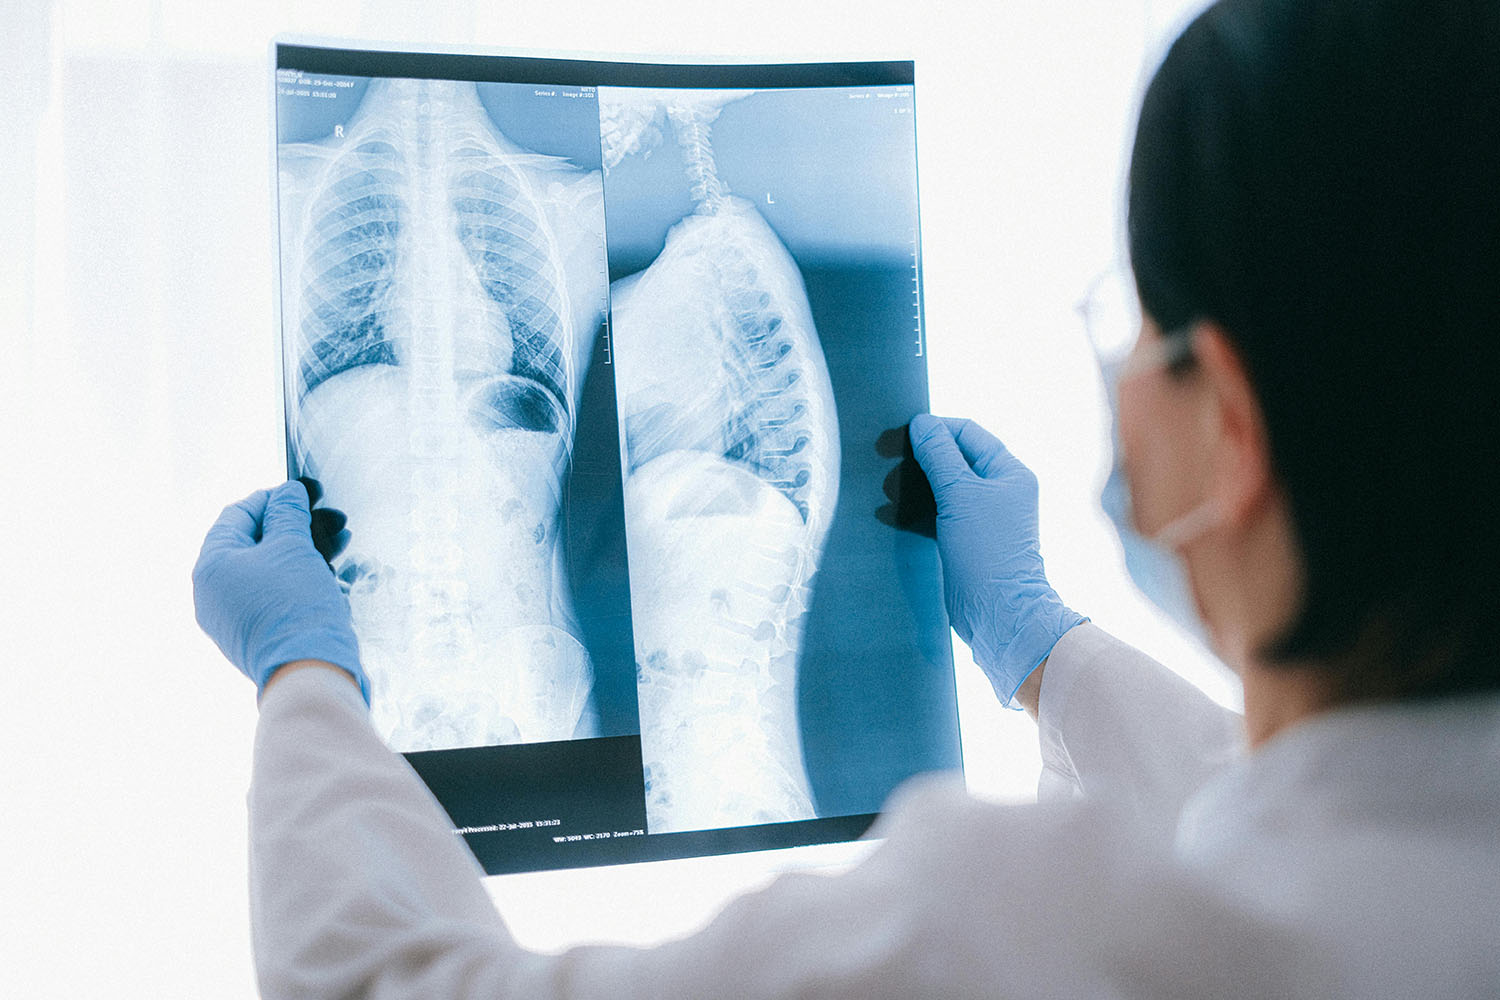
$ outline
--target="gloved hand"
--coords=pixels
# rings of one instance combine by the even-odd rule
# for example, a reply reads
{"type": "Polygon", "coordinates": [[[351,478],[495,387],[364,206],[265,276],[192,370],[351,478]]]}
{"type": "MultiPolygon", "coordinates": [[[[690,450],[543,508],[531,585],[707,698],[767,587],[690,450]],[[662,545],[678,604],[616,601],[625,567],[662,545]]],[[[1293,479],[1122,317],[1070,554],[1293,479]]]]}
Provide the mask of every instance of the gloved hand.
{"type": "Polygon", "coordinates": [[[350,533],[345,527],[347,518],[342,511],[317,505],[322,496],[321,482],[311,477],[303,476],[295,480],[305,487],[312,510],[310,530],[314,547],[333,570],[332,560],[338,556],[348,544],[350,533]]]}
{"type": "Polygon", "coordinates": [[[197,622],[227,658],[262,690],[276,669],[289,662],[305,659],[322,660],[344,669],[359,682],[362,695],[369,704],[369,685],[359,660],[357,641],[352,629],[348,602],[311,537],[308,488],[296,481],[289,481],[271,490],[261,490],[226,508],[208,532],[192,574],[197,622]]]}
{"type": "Polygon", "coordinates": [[[908,425],[914,454],[927,476],[935,498],[937,538],[944,579],[945,602],[953,628],[970,649],[1006,707],[1018,708],[1013,696],[1065,632],[1087,619],[1066,607],[1047,581],[1039,549],[1038,486],[1035,475],[992,435],[971,420],[921,415],[908,425]]]}

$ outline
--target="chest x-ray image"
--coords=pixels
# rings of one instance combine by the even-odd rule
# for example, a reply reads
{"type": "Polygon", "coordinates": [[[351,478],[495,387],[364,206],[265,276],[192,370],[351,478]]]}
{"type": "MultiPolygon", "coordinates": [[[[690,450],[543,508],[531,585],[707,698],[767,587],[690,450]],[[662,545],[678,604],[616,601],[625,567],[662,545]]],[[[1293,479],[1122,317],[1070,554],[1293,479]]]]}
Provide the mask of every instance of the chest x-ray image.
{"type": "Polygon", "coordinates": [[[287,471],[320,480],[326,505],[345,511],[351,538],[332,564],[350,602],[379,735],[412,763],[488,873],[637,861],[850,839],[862,834],[892,789],[913,773],[959,767],[956,693],[934,541],[887,518],[906,421],[927,408],[910,63],[691,66],[343,49],[285,43],[277,47],[277,208],[287,471]]]}
{"type": "Polygon", "coordinates": [[[376,729],[398,751],[560,740],[598,735],[593,664],[574,611],[560,531],[582,387],[606,301],[601,173],[523,147],[499,129],[471,82],[379,78],[368,83],[354,111],[319,138],[280,144],[278,185],[284,232],[283,302],[292,464],[322,482],[328,503],[348,513],[352,542],[334,565],[348,596],[371,685],[376,729]]]}

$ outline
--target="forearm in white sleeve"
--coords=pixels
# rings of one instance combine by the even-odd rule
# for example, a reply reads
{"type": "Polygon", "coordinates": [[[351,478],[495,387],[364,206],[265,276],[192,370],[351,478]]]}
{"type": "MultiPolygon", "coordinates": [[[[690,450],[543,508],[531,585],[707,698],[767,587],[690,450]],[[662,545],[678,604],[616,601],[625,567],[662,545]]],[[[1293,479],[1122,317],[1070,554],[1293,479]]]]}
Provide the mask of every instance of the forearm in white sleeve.
{"type": "Polygon", "coordinates": [[[1088,622],[1066,632],[1047,659],[1040,690],[1038,718],[1043,765],[1038,794],[1043,800],[1082,795],[1116,798],[1145,818],[1171,824],[1184,800],[1208,775],[1244,750],[1243,721],[1158,662],[1088,622]]]}
{"type": "MultiPolygon", "coordinates": [[[[449,819],[413,770],[376,736],[357,690],[331,670],[307,669],[280,679],[263,697],[249,804],[252,931],[257,970],[264,998],[369,998],[579,1000],[736,995],[747,999],[805,995],[810,984],[843,984],[827,995],[865,996],[904,955],[891,935],[913,931],[910,908],[918,899],[879,862],[845,878],[792,876],[730,908],[707,932],[665,948],[579,947],[559,956],[537,955],[517,946],[483,888],[481,869],[456,835],[449,819]]],[[[951,833],[938,826],[933,842],[951,833]]]]}
{"type": "Polygon", "coordinates": [[[262,698],[249,800],[251,934],[261,989],[267,1000],[285,997],[470,997],[477,980],[495,989],[495,973],[518,967],[524,960],[483,888],[480,867],[452,829],[451,821],[404,759],[388,750],[372,728],[361,695],[346,679],[326,669],[305,669],[279,679],[262,698]]]}
{"type": "Polygon", "coordinates": [[[532,954],[516,946],[483,889],[481,871],[416,773],[378,739],[356,688],[333,672],[310,668],[282,678],[264,695],[257,732],[250,809],[252,931],[263,997],[578,1000],[734,997],[746,1000],[801,997],[1200,996],[1294,995],[1286,983],[1314,984],[1307,996],[1329,995],[1291,960],[1290,941],[1218,891],[1152,859],[1150,844],[1139,840],[1130,817],[1091,803],[1006,808],[973,801],[954,782],[926,782],[899,792],[877,830],[888,838],[863,864],[841,876],[794,875],[734,904],[700,934],[658,948],[580,947],[558,956],[532,954]]]}
{"type": "MultiPolygon", "coordinates": [[[[809,995],[856,997],[907,995],[934,976],[928,948],[939,925],[930,919],[955,884],[922,871],[977,836],[953,818],[965,809],[959,790],[921,797],[904,809],[903,833],[866,863],[844,877],[790,876],[732,906],[701,934],[660,948],[580,947],[558,956],[532,954],[516,946],[482,886],[482,871],[452,830],[449,819],[411,768],[377,738],[356,688],[331,671],[308,669],[282,678],[262,699],[249,801],[252,932],[260,987],[267,1000],[291,997],[571,1000],[730,996],[750,999],[809,995]]],[[[970,984],[994,969],[941,970],[970,984]]]]}

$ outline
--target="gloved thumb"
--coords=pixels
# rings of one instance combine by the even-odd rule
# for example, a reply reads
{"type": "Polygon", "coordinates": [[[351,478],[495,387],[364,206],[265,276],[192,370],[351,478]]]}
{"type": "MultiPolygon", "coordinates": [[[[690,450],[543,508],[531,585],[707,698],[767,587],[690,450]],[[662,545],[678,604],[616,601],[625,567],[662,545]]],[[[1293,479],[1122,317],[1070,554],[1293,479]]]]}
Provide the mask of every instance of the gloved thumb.
{"type": "Polygon", "coordinates": [[[942,490],[963,479],[973,476],[972,470],[962,454],[948,425],[944,420],[930,414],[922,414],[913,418],[908,427],[914,456],[935,491],[942,490]]]}
{"type": "Polygon", "coordinates": [[[308,492],[302,483],[290,480],[272,490],[266,506],[262,530],[262,539],[281,534],[299,532],[310,537],[310,525],[311,517],[308,501],[308,492]]]}
{"type": "Polygon", "coordinates": [[[999,439],[973,420],[950,421],[946,422],[954,437],[955,444],[966,461],[978,476],[988,479],[1003,474],[1013,467],[1020,464],[999,439]]]}

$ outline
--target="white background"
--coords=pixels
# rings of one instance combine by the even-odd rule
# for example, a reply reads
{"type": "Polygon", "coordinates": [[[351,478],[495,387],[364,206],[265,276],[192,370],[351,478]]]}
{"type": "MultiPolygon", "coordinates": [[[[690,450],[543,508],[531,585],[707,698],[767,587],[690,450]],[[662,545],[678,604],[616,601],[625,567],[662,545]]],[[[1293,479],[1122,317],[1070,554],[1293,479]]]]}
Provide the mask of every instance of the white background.
{"type": "MultiPolygon", "coordinates": [[[[0,485],[0,996],[253,997],[247,914],[245,801],[255,714],[253,691],[194,626],[189,572],[204,530],[224,504],[283,476],[273,341],[267,40],[283,30],[398,42],[728,59],[914,58],[932,399],[937,412],[973,416],[999,434],[1041,477],[1043,546],[1051,580],[1068,602],[1233,705],[1235,685],[1199,651],[1156,619],[1125,580],[1117,544],[1094,503],[1107,463],[1107,417],[1075,306],[1086,284],[1118,255],[1124,164],[1138,94],[1163,42],[1197,0],[974,2],[739,0],[416,3],[376,0],[261,3],[251,0],[0,0],[0,485]]],[[[696,927],[735,893],[786,866],[847,862],[848,848],[488,879],[495,901],[523,942],[550,950],[583,940],[658,941],[696,927]]],[[[966,766],[975,793],[1019,802],[1032,796],[1039,765],[1033,724],[1022,714],[1001,711],[961,644],[957,651],[966,766]]]]}

